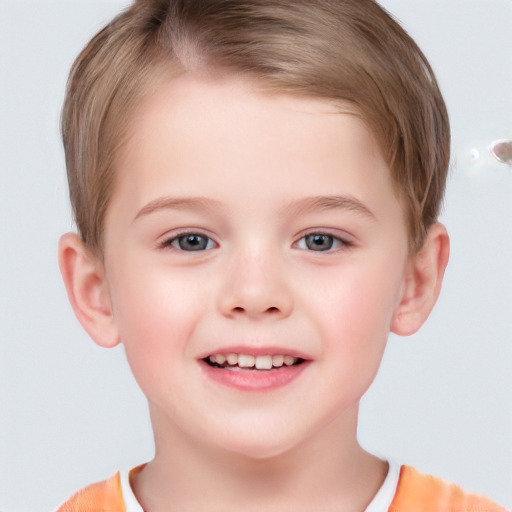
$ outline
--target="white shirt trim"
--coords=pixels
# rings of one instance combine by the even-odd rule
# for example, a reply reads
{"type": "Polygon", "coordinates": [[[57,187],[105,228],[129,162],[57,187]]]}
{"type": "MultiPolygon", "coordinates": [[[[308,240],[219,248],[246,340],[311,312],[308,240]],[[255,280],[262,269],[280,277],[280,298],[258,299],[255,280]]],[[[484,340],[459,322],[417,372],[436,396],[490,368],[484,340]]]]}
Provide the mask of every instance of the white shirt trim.
{"type": "MultiPolygon", "coordinates": [[[[388,511],[391,504],[396,493],[400,472],[401,466],[395,462],[389,461],[389,469],[385,481],[365,511],[366,512],[379,512],[388,511]]],[[[142,508],[134,494],[129,481],[129,470],[120,471],[120,478],[121,490],[124,502],[126,508],[126,512],[143,512],[142,508]]]]}
{"type": "Polygon", "coordinates": [[[129,470],[120,471],[120,477],[121,491],[126,510],[126,512],[144,512],[141,506],[137,500],[134,494],[129,481],[129,470]]]}
{"type": "Polygon", "coordinates": [[[399,479],[401,466],[393,461],[388,461],[389,467],[388,473],[384,482],[372,501],[366,509],[365,512],[379,512],[388,511],[391,504],[396,493],[399,479]]]}

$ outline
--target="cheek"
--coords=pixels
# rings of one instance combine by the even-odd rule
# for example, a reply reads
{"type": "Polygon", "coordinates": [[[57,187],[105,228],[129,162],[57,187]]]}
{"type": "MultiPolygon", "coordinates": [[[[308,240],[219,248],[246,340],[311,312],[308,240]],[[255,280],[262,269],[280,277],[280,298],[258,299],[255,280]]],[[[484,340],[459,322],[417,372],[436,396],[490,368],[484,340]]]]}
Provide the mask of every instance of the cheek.
{"type": "Polygon", "coordinates": [[[128,360],[137,380],[150,378],[152,374],[156,375],[160,367],[168,368],[184,358],[187,347],[187,342],[192,336],[202,312],[202,303],[198,300],[199,292],[177,276],[167,275],[154,267],[150,270],[134,271],[137,265],[124,266],[120,265],[117,270],[118,276],[131,275],[130,279],[114,279],[113,287],[115,291],[114,302],[114,313],[119,332],[128,360]]]}
{"type": "Polygon", "coordinates": [[[329,318],[344,319],[343,323],[347,329],[352,326],[357,329],[374,326],[380,329],[388,327],[393,312],[399,300],[401,285],[401,273],[394,269],[392,265],[366,265],[359,263],[344,267],[333,275],[327,275],[325,281],[316,287],[319,291],[317,297],[321,308],[325,313],[326,322],[329,323],[329,318]]]}
{"type": "Polygon", "coordinates": [[[353,364],[363,367],[374,356],[379,362],[389,334],[391,320],[399,298],[401,287],[401,274],[391,266],[377,260],[370,265],[360,261],[353,265],[345,267],[334,276],[330,276],[319,288],[323,292],[316,295],[317,299],[311,302],[314,312],[313,316],[317,318],[317,328],[323,333],[332,351],[338,353],[339,359],[350,360],[353,364]]]}
{"type": "MultiPolygon", "coordinates": [[[[375,378],[379,369],[387,342],[392,311],[391,305],[384,303],[388,298],[377,290],[378,286],[364,287],[360,280],[353,283],[345,283],[350,291],[344,294],[338,293],[332,295],[325,305],[318,328],[324,340],[324,349],[322,356],[328,382],[335,383],[336,389],[343,390],[339,395],[340,407],[345,407],[351,403],[356,404],[366,392],[375,378]]],[[[332,389],[327,389],[326,394],[332,393],[332,389]]]]}
{"type": "Polygon", "coordinates": [[[180,273],[171,271],[155,263],[147,264],[134,258],[116,264],[116,268],[112,280],[112,286],[116,319],[124,339],[141,337],[150,339],[157,338],[161,331],[175,330],[187,322],[188,316],[194,313],[198,305],[199,290],[180,273]]]}

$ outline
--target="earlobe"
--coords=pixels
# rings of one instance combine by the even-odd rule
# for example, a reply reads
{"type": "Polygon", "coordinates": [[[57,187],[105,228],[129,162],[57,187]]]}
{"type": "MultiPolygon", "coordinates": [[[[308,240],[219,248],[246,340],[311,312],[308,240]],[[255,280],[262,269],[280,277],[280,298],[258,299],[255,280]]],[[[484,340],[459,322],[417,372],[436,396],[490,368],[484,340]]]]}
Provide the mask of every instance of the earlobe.
{"type": "Polygon", "coordinates": [[[103,263],[85,247],[83,242],[79,236],[73,233],[67,233],[60,238],[59,245],[59,265],[69,300],[77,318],[83,327],[94,341],[102,347],[109,348],[116,346],[120,341],[113,313],[112,304],[107,282],[103,263]]]}
{"type": "Polygon", "coordinates": [[[391,331],[398,335],[405,336],[415,333],[427,319],[438,298],[449,256],[449,238],[445,227],[440,223],[436,223],[429,228],[423,248],[415,255],[411,257],[406,270],[404,288],[400,302],[395,310],[391,323],[391,331]]]}

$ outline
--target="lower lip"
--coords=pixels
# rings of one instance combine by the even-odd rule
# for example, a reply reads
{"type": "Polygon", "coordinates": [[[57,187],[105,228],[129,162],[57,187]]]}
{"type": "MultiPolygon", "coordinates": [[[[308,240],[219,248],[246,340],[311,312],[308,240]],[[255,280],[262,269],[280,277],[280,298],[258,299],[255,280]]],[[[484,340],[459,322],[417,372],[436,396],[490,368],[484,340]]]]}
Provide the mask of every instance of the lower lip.
{"type": "Polygon", "coordinates": [[[305,361],[298,365],[284,366],[270,370],[245,370],[225,369],[211,366],[204,361],[200,361],[201,368],[207,378],[225,386],[245,391],[268,391],[285,386],[293,381],[300,376],[305,369],[309,366],[309,362],[305,361]]]}

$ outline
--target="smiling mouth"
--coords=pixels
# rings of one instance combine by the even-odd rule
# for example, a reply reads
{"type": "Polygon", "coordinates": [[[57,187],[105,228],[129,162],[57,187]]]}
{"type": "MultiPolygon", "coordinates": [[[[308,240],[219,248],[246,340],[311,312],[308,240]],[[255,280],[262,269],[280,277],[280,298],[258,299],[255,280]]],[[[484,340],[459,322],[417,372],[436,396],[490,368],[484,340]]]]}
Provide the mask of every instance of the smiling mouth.
{"type": "Polygon", "coordinates": [[[296,366],[301,364],[305,361],[301,358],[297,358],[287,355],[260,355],[256,356],[250,355],[230,353],[231,354],[217,354],[209,356],[203,359],[211,367],[230,370],[261,371],[267,371],[279,369],[285,367],[296,366]]]}

